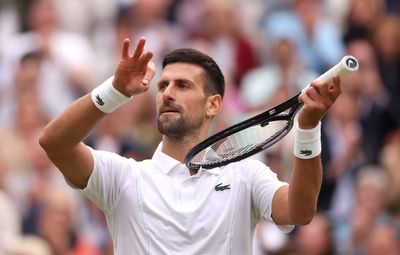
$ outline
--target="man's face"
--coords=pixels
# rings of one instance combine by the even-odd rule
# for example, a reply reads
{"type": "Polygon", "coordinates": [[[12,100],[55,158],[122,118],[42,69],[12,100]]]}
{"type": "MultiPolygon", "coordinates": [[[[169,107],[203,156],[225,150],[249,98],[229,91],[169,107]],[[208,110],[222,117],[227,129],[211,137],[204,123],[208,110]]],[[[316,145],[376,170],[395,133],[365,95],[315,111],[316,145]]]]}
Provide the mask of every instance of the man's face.
{"type": "Polygon", "coordinates": [[[158,91],[156,100],[157,110],[157,120],[160,133],[174,139],[180,139],[191,134],[194,134],[204,126],[204,122],[206,118],[206,107],[207,97],[204,91],[203,69],[196,65],[184,63],[174,63],[166,66],[162,72],[160,80],[157,85],[158,91]]]}

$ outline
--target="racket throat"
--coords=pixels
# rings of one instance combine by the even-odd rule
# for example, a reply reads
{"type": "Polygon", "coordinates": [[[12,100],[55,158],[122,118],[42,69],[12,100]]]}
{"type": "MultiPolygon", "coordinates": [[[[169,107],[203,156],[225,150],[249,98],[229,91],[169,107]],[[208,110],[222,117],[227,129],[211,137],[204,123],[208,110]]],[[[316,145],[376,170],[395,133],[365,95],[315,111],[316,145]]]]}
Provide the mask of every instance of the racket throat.
{"type": "Polygon", "coordinates": [[[266,121],[262,121],[260,124],[261,127],[265,127],[265,126],[269,125],[270,121],[268,120],[264,120],[266,121]]]}

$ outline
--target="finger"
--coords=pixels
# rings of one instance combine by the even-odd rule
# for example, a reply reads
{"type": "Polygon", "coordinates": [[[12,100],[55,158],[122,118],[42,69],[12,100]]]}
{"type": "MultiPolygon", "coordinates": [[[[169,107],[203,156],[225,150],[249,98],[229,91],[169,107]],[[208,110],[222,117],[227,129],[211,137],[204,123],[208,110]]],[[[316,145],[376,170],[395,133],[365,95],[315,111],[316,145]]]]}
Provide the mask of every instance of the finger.
{"type": "Polygon", "coordinates": [[[141,37],[138,42],[136,46],[136,48],[133,55],[133,58],[137,59],[141,58],[140,57],[143,53],[146,40],[144,37],[141,37]]]}
{"type": "Polygon", "coordinates": [[[337,76],[336,75],[333,79],[333,83],[331,87],[329,88],[329,92],[336,98],[340,95],[342,91],[342,87],[340,78],[337,76]]]}
{"type": "Polygon", "coordinates": [[[144,67],[146,67],[147,69],[148,64],[152,58],[153,57],[153,53],[151,52],[145,52],[140,58],[138,62],[139,66],[144,67]]]}
{"type": "Polygon", "coordinates": [[[329,88],[328,84],[322,81],[315,81],[311,83],[310,86],[311,87],[315,89],[317,93],[323,97],[327,97],[329,93],[328,92],[328,88],[329,88]]]}
{"type": "Polygon", "coordinates": [[[299,101],[304,105],[303,108],[308,107],[306,108],[311,107],[313,108],[316,105],[313,99],[308,96],[308,95],[304,93],[299,96],[299,101]]]}
{"type": "Polygon", "coordinates": [[[155,64],[153,62],[149,62],[147,66],[147,69],[144,77],[142,81],[143,86],[144,85],[148,85],[154,76],[155,74],[155,64]]]}
{"type": "Polygon", "coordinates": [[[303,88],[301,92],[304,93],[309,89],[312,87],[313,88],[319,93],[319,87],[323,86],[325,84],[324,81],[320,80],[316,79],[318,80],[313,80],[307,87],[303,88]]]}
{"type": "Polygon", "coordinates": [[[131,39],[126,38],[123,43],[122,56],[122,58],[126,58],[129,57],[130,40],[131,39]]]}
{"type": "Polygon", "coordinates": [[[317,89],[318,92],[323,98],[328,99],[331,101],[335,101],[335,100],[339,95],[341,92],[340,76],[334,76],[329,84],[322,82],[317,81],[313,82],[310,86],[311,88],[311,86],[317,89]]]}
{"type": "MultiPolygon", "coordinates": [[[[313,86],[309,86],[309,87],[302,91],[302,92],[299,98],[300,100],[306,100],[308,102],[314,102],[316,101],[321,97],[317,89],[313,86]]],[[[304,101],[303,101],[303,103],[307,103],[304,101]]]]}

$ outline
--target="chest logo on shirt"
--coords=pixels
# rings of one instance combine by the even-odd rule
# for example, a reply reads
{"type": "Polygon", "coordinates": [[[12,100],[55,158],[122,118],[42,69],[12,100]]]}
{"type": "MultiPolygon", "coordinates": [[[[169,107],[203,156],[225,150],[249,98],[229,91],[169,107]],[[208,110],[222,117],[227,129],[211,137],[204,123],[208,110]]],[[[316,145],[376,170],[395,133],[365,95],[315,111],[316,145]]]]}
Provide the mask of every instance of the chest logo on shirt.
{"type": "Polygon", "coordinates": [[[221,184],[223,183],[220,183],[216,185],[215,188],[216,191],[222,191],[228,189],[230,189],[230,184],[224,185],[221,184]]]}

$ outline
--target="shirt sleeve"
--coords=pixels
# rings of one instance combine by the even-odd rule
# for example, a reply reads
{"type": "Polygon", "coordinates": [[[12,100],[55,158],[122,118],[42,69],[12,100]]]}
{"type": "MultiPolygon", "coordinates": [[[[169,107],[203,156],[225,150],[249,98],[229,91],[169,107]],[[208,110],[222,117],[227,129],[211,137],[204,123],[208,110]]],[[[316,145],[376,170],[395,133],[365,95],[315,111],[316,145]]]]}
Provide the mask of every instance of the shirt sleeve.
{"type": "Polygon", "coordinates": [[[81,192],[92,201],[107,214],[111,213],[111,212],[119,200],[121,192],[128,185],[131,178],[127,178],[132,172],[133,164],[133,160],[122,157],[114,153],[91,149],[94,160],[94,168],[90,177],[87,185],[81,192]]]}
{"type": "MultiPolygon", "coordinates": [[[[260,162],[252,160],[253,171],[251,188],[252,198],[255,211],[255,215],[256,219],[262,219],[276,224],[272,218],[272,204],[273,198],[277,190],[282,187],[289,184],[288,183],[280,181],[275,173],[270,170],[267,166],[260,162]]],[[[289,225],[277,225],[279,229],[284,232],[290,232],[295,226],[289,225]]]]}

